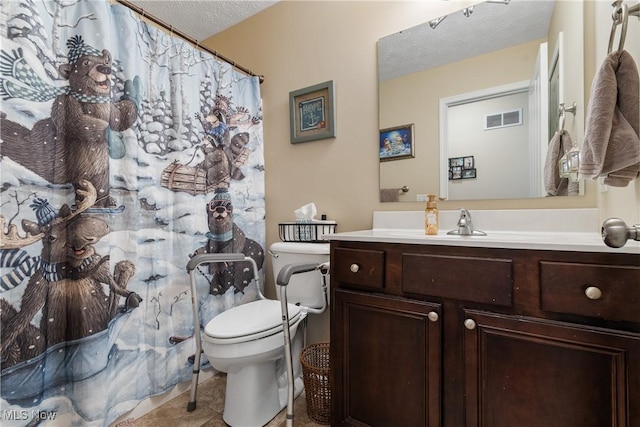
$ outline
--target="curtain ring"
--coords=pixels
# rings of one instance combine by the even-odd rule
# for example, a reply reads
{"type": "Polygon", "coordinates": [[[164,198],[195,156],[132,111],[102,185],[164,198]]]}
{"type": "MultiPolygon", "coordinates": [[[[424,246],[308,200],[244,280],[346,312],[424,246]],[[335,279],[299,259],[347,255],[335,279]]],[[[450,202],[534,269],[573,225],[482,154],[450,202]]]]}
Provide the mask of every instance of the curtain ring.
{"type": "Polygon", "coordinates": [[[623,51],[626,36],[628,21],[628,4],[622,4],[620,8],[615,10],[613,14],[614,20],[611,31],[609,41],[607,54],[611,53],[613,48],[613,44],[615,37],[616,29],[618,25],[622,25],[621,29],[619,42],[618,49],[618,53],[623,51]],[[614,17],[620,15],[619,19],[614,17]]]}

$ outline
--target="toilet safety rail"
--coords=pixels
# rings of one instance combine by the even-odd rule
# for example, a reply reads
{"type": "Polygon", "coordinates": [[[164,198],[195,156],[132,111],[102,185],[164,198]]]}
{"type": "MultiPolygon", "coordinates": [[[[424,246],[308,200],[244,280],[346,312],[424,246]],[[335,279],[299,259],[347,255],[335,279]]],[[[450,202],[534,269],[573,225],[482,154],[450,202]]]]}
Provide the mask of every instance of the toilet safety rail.
{"type": "MultiPolygon", "coordinates": [[[[287,287],[292,275],[319,270],[322,276],[323,305],[319,309],[307,308],[308,312],[318,314],[324,312],[328,305],[328,297],[326,279],[329,273],[330,267],[329,262],[321,264],[301,263],[288,264],[283,267],[276,278],[276,282],[280,286],[280,296],[282,315],[286,369],[287,369],[288,390],[286,416],[286,427],[293,427],[294,411],[293,407],[294,393],[294,383],[293,364],[289,323],[287,295],[287,287]]],[[[196,348],[190,394],[187,410],[189,412],[196,410],[196,397],[202,349],[202,339],[200,331],[200,324],[196,286],[195,273],[200,265],[214,263],[248,262],[252,264],[257,289],[260,300],[265,298],[260,288],[258,268],[255,260],[241,253],[229,253],[223,254],[218,253],[214,254],[202,254],[192,257],[186,266],[190,277],[191,297],[193,309],[194,332],[196,348]]]]}
{"type": "Polygon", "coordinates": [[[308,309],[309,312],[321,313],[326,310],[328,303],[326,280],[329,270],[329,263],[318,264],[304,263],[286,264],[280,271],[276,279],[276,283],[281,286],[280,291],[280,297],[283,320],[283,327],[285,351],[285,359],[287,374],[288,388],[286,414],[286,427],[292,427],[294,418],[294,381],[293,364],[289,323],[287,296],[286,290],[292,275],[296,274],[318,270],[321,272],[323,281],[322,287],[323,295],[323,306],[319,309],[308,309]]]}
{"type": "Polygon", "coordinates": [[[196,346],[189,402],[188,401],[187,410],[189,412],[196,410],[196,396],[200,366],[200,362],[202,350],[202,339],[200,331],[200,325],[195,273],[200,265],[214,263],[247,262],[251,263],[253,268],[253,273],[258,293],[260,299],[265,299],[260,286],[258,268],[254,259],[246,256],[241,253],[215,253],[213,254],[202,254],[192,257],[187,264],[187,271],[190,277],[191,300],[193,309],[194,334],[196,346]]]}

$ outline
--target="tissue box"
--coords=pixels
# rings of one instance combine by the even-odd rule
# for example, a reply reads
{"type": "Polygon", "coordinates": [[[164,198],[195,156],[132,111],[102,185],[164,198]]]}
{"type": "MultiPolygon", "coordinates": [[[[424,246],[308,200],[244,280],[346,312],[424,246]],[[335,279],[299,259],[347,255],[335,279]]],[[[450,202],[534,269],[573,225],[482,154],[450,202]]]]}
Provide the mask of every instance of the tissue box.
{"type": "Polygon", "coordinates": [[[279,235],[281,240],[285,242],[299,242],[322,243],[326,241],[321,237],[325,234],[334,234],[337,225],[335,221],[300,220],[293,222],[279,223],[279,235]]]}

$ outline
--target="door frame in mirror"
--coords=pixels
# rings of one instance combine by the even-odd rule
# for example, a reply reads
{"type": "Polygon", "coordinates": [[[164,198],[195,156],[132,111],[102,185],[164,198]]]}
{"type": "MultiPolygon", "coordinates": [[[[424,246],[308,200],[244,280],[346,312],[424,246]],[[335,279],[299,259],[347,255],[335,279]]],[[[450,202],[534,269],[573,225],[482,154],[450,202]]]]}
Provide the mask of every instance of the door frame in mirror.
{"type": "Polygon", "coordinates": [[[440,199],[449,200],[449,191],[448,160],[449,156],[448,149],[448,112],[449,108],[459,105],[505,96],[516,94],[528,91],[529,81],[525,80],[516,82],[454,96],[439,99],[439,126],[440,174],[440,199]]]}

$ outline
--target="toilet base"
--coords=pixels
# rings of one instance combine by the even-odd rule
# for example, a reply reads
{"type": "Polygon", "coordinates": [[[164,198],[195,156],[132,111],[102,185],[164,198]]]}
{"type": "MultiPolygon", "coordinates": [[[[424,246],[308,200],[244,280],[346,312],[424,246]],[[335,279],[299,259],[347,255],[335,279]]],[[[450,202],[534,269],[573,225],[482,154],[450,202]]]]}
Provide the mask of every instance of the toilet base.
{"type": "MultiPolygon", "coordinates": [[[[286,407],[287,399],[287,389],[271,390],[276,381],[273,367],[266,368],[257,366],[251,366],[236,374],[231,373],[227,374],[227,383],[223,419],[228,425],[235,427],[253,426],[257,427],[265,425],[275,417],[280,411],[286,407]]],[[[298,397],[303,391],[303,381],[298,377],[295,381],[295,396],[298,397]]]]}
{"type": "Polygon", "coordinates": [[[223,418],[226,423],[232,426],[260,426],[265,424],[272,418],[271,414],[279,412],[279,406],[278,395],[273,393],[270,389],[275,382],[275,369],[271,366],[275,362],[268,362],[261,365],[255,365],[246,367],[237,372],[228,372],[227,377],[227,382],[223,418]]]}
{"type": "MultiPolygon", "coordinates": [[[[267,358],[262,363],[240,364],[235,364],[227,370],[227,379],[223,420],[232,427],[259,427],[265,425],[287,406],[288,390],[288,383],[286,379],[286,364],[282,347],[268,354],[262,356],[267,358]]],[[[294,396],[298,397],[304,389],[301,366],[299,358],[302,347],[302,328],[299,328],[292,342],[292,355],[294,371],[294,396]]]]}
{"type": "MultiPolygon", "coordinates": [[[[239,372],[227,374],[227,380],[223,420],[230,426],[237,427],[254,426],[258,427],[266,424],[276,416],[287,404],[287,389],[286,385],[275,390],[273,388],[278,385],[275,376],[276,371],[271,361],[270,366],[256,365],[244,368],[239,372]]],[[[304,386],[302,378],[298,377],[294,382],[294,397],[298,397],[302,393],[304,386]]]]}

